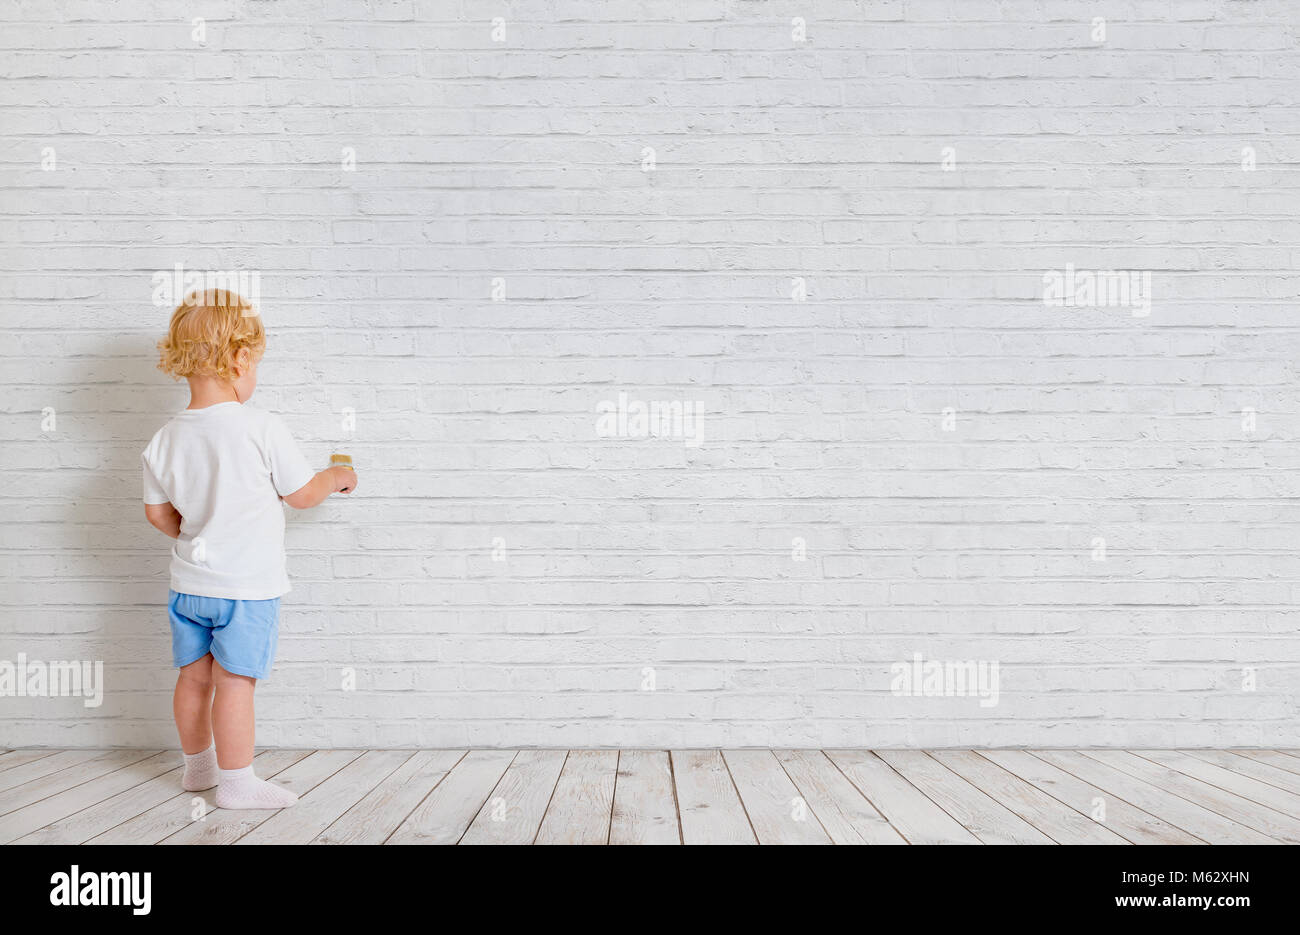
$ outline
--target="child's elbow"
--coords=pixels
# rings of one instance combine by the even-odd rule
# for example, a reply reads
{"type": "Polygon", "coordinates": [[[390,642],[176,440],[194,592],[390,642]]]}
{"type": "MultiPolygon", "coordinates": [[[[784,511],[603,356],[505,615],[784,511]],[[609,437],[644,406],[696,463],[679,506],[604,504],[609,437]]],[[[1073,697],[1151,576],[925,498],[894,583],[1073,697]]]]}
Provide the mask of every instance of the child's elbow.
{"type": "Polygon", "coordinates": [[[312,496],[311,484],[309,483],[293,493],[286,495],[282,498],[286,504],[295,509],[301,510],[310,508],[315,505],[317,501],[312,496]]]}

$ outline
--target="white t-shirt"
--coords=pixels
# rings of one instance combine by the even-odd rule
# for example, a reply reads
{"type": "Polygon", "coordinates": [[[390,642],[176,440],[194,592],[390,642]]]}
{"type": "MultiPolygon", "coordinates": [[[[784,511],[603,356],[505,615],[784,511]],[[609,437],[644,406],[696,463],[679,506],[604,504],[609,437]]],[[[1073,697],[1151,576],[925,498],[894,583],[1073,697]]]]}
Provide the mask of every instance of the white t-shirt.
{"type": "Polygon", "coordinates": [[[278,597],[290,591],[284,548],[284,506],[279,498],[301,489],[316,474],[300,452],[283,422],[275,415],[232,401],[179,413],[156,433],[143,453],[143,501],[148,504],[171,503],[183,517],[170,564],[171,589],[181,593],[242,600],[260,600],[278,597]]]}

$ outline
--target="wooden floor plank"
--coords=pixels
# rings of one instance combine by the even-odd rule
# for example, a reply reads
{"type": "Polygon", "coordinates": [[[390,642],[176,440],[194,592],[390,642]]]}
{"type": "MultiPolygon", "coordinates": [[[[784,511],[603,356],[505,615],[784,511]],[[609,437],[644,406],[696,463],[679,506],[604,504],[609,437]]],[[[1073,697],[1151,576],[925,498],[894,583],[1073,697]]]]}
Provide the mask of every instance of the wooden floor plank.
{"type": "MultiPolygon", "coordinates": [[[[48,778],[69,768],[110,760],[119,765],[125,762],[134,762],[155,754],[160,751],[88,750],[70,750],[57,752],[48,757],[39,758],[17,766],[0,774],[0,814],[17,806],[7,807],[5,797],[11,790],[38,780],[45,780],[53,785],[60,783],[58,779],[48,778]]],[[[27,801],[21,804],[31,804],[27,801]]]]}
{"type": "Polygon", "coordinates": [[[25,750],[12,750],[0,756],[0,772],[48,757],[63,751],[58,751],[50,749],[29,749],[25,750]]]}
{"type": "Polygon", "coordinates": [[[550,845],[574,845],[605,844],[609,842],[614,794],[619,757],[618,750],[577,750],[569,752],[534,843],[550,845]]]}
{"type": "Polygon", "coordinates": [[[1074,775],[1025,751],[1013,750],[980,750],[978,754],[1039,789],[1108,828],[1131,843],[1145,845],[1202,845],[1206,842],[1142,810],[1114,795],[1088,783],[1074,775]],[[1099,804],[1105,810],[1098,812],[1099,804]],[[1094,819],[1095,813],[1103,817],[1094,819]]]}
{"type": "Polygon", "coordinates": [[[492,750],[478,750],[467,753],[448,774],[384,842],[391,845],[412,844],[454,845],[461,839],[516,755],[516,751],[492,750]]]}
{"type": "Polygon", "coordinates": [[[284,844],[308,844],[386,778],[410,759],[413,754],[409,751],[367,751],[305,794],[293,807],[280,810],[236,841],[238,845],[284,844]]]}
{"type": "MultiPolygon", "coordinates": [[[[233,843],[276,814],[280,810],[229,810],[217,808],[200,820],[194,821],[158,842],[165,845],[188,845],[193,844],[216,845],[233,843]]],[[[276,776],[274,782],[287,788],[300,796],[304,796],[361,755],[360,750],[318,750],[305,757],[276,776]]]]}
{"type": "Polygon", "coordinates": [[[531,844],[535,839],[566,759],[566,750],[523,750],[517,755],[460,841],[462,845],[531,844]]]}
{"type": "Polygon", "coordinates": [[[829,758],[870,802],[910,844],[981,844],[980,840],[950,815],[871,751],[855,750],[825,750],[829,758]]]}
{"type": "Polygon", "coordinates": [[[1232,751],[1201,750],[1186,750],[1182,752],[1222,767],[1236,773],[1256,779],[1300,796],[1300,773],[1294,773],[1255,759],[1232,751]]]}
{"type": "Polygon", "coordinates": [[[1300,775],[1300,760],[1279,751],[1253,750],[1231,750],[1234,754],[1250,758],[1277,768],[1300,775]]]}
{"type": "Polygon", "coordinates": [[[987,795],[1018,815],[1056,843],[1064,845],[1129,845],[1129,841],[1012,773],[971,751],[949,750],[931,751],[932,757],[987,795]]]}
{"type": "MultiPolygon", "coordinates": [[[[0,815],[6,815],[110,774],[124,767],[159,755],[159,751],[114,750],[101,753],[86,760],[5,790],[0,795],[0,815]]],[[[56,815],[52,820],[57,820],[65,815],[56,815]]],[[[15,772],[27,769],[20,766],[15,772]]],[[[43,761],[29,765],[34,766],[43,761]]]]}
{"type": "Polygon", "coordinates": [[[0,844],[9,843],[15,840],[175,769],[182,763],[180,753],[173,751],[165,751],[135,762],[126,762],[119,768],[0,816],[0,844]]]}
{"type": "Polygon", "coordinates": [[[759,844],[811,844],[828,845],[834,843],[814,812],[771,750],[730,750],[722,753],[759,844]]]}
{"type": "Polygon", "coordinates": [[[683,842],[687,844],[757,844],[757,840],[721,753],[715,750],[671,751],[683,842]]]}
{"type": "Polygon", "coordinates": [[[312,844],[383,844],[402,822],[460,761],[467,751],[461,750],[438,750],[434,751],[419,751],[320,834],[312,844]]]}
{"type": "Polygon", "coordinates": [[[1232,770],[1182,752],[1161,750],[1153,751],[1135,750],[1134,754],[1141,757],[1252,801],[1295,819],[1300,819],[1300,795],[1232,770]]]}
{"type": "MultiPolygon", "coordinates": [[[[171,797],[135,816],[119,822],[112,827],[86,841],[87,844],[135,844],[152,845],[216,810],[215,799],[216,788],[195,792],[181,790],[177,779],[171,797]],[[201,800],[201,810],[195,806],[195,799],[201,800]]],[[[308,756],[310,751],[273,750],[260,753],[254,759],[255,772],[260,778],[269,779],[308,756]]]]}
{"type": "Polygon", "coordinates": [[[257,775],[282,783],[302,796],[293,809],[228,812],[214,807],[214,790],[193,793],[181,791],[179,755],[152,751],[0,749],[0,842],[28,844],[341,843],[887,843],[1241,844],[1300,843],[1300,756],[1282,750],[951,750],[921,751],[710,750],[348,751],[264,751],[256,757],[257,775]]]}
{"type": "Polygon", "coordinates": [[[1105,792],[1161,819],[1210,844],[1261,844],[1272,843],[1270,838],[1203,807],[1135,777],[1078,751],[1034,750],[1033,755],[1097,787],[1105,792]]]}
{"type": "Polygon", "coordinates": [[[845,845],[907,845],[906,841],[827,757],[820,750],[779,750],[775,755],[834,843],[845,845]]]}
{"type": "Polygon", "coordinates": [[[15,840],[15,844],[80,844],[118,825],[125,819],[133,818],[155,806],[176,796],[176,790],[180,788],[183,768],[178,767],[25,835],[15,840]]]}
{"type": "Polygon", "coordinates": [[[1127,751],[1104,750],[1089,750],[1087,755],[1174,795],[1195,803],[1221,815],[1239,825],[1288,843],[1300,843],[1300,820],[1223,789],[1127,751]]]}
{"type": "Polygon", "coordinates": [[[680,830],[670,758],[667,751],[651,750],[625,750],[620,752],[610,829],[610,843],[617,845],[677,845],[681,843],[680,830]]]}
{"type": "Polygon", "coordinates": [[[909,750],[877,750],[877,755],[984,843],[991,845],[1037,845],[1054,843],[1051,839],[1007,808],[987,795],[923,751],[909,750]]]}

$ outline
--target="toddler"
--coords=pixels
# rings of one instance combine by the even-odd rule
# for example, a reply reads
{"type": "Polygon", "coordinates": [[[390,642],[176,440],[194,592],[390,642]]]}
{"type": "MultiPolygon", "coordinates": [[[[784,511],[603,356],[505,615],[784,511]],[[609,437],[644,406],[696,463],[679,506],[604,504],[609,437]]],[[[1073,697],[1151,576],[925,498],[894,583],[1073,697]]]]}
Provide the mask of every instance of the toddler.
{"type": "Polygon", "coordinates": [[[280,597],[289,591],[284,548],[285,519],[281,501],[299,510],[315,506],[332,494],[356,489],[356,474],[342,466],[314,472],[300,452],[281,419],[246,405],[256,386],[257,367],[265,348],[264,326],[252,305],[232,291],[214,289],[190,293],[173,313],[166,338],[159,342],[159,369],[190,384],[190,404],[156,433],[143,453],[143,497],[147,521],[176,541],[171,557],[169,606],[173,659],[180,672],[174,694],[174,714],[185,762],[182,786],[192,792],[217,786],[216,804],[225,809],[283,808],[297,801],[295,793],[254,776],[254,686],[270,672],[276,649],[280,597]]]}

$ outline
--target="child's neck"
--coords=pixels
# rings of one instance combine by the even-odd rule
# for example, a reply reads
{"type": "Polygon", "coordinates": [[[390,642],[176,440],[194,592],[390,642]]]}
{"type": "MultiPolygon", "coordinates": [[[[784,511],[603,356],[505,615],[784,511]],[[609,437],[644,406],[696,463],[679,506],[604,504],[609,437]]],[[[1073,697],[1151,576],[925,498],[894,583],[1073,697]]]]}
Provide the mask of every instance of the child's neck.
{"type": "Polygon", "coordinates": [[[238,396],[233,385],[229,382],[210,376],[188,378],[191,394],[190,404],[187,408],[191,410],[200,409],[227,402],[239,402],[238,396]]]}

